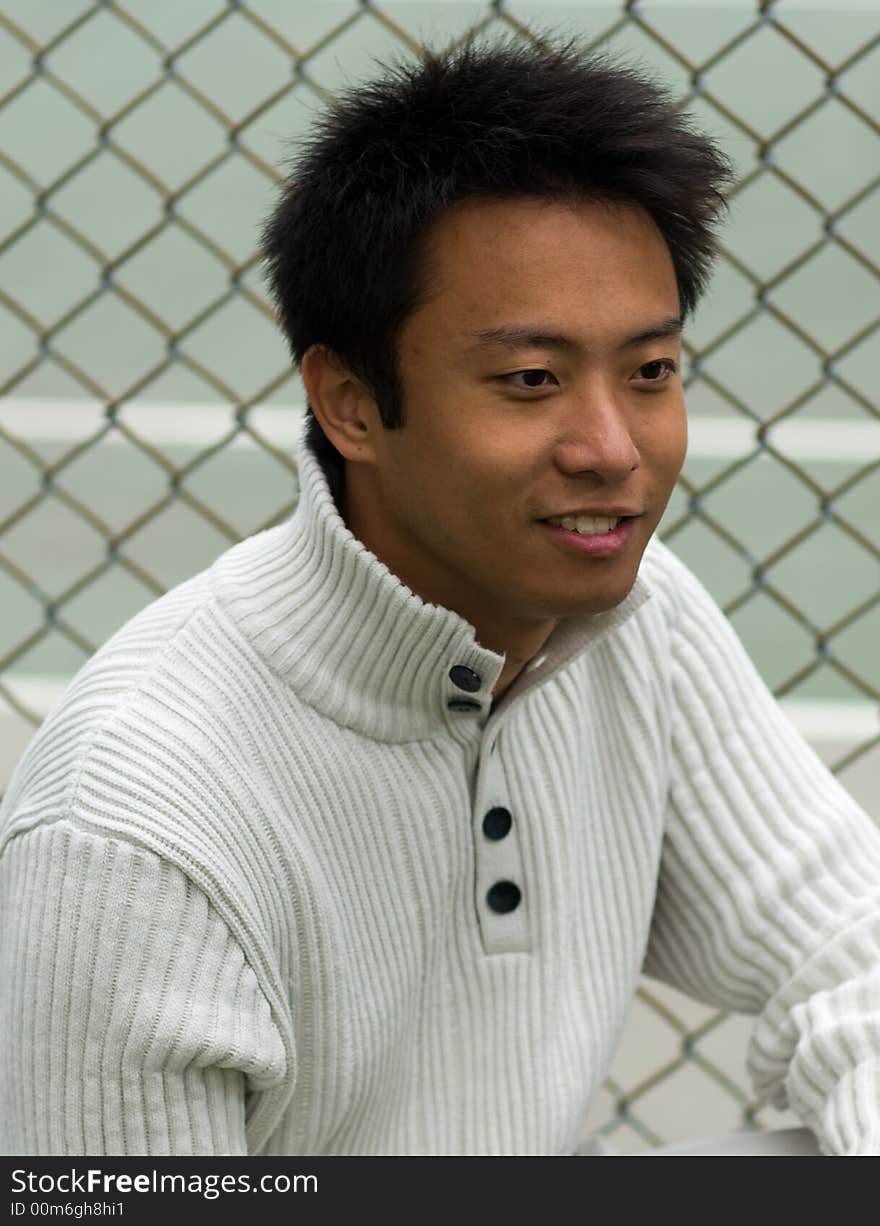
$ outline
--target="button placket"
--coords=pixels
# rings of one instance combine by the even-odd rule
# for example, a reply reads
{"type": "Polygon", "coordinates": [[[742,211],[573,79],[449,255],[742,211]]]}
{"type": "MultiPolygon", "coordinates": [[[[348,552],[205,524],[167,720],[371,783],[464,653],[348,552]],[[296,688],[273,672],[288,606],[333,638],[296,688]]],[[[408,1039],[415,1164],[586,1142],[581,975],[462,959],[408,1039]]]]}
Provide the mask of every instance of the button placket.
{"type": "Polygon", "coordinates": [[[475,855],[475,881],[474,902],[484,950],[487,954],[526,951],[531,947],[528,923],[528,897],[518,832],[518,819],[515,803],[506,789],[503,771],[498,756],[487,750],[482,754],[475,788],[472,821],[475,855]]]}

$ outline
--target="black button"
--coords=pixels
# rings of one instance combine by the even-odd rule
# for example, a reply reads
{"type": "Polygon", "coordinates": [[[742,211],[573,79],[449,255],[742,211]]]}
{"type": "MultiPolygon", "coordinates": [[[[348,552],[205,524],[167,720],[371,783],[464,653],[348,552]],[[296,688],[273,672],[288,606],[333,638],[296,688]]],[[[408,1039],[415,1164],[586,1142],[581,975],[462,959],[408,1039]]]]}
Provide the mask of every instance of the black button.
{"type": "Polygon", "coordinates": [[[490,908],[497,913],[502,914],[513,911],[519,904],[521,897],[521,891],[515,883],[508,881],[498,881],[487,892],[486,899],[490,908]]]}
{"type": "Polygon", "coordinates": [[[482,709],[480,703],[470,699],[459,699],[455,698],[448,701],[447,705],[450,710],[465,712],[479,711],[482,709]]]}
{"type": "Polygon", "coordinates": [[[507,835],[512,825],[512,817],[509,811],[503,807],[493,807],[485,814],[482,825],[483,831],[487,838],[494,840],[499,840],[507,835]]]}
{"type": "Polygon", "coordinates": [[[449,672],[449,677],[458,688],[468,692],[476,692],[481,688],[482,680],[480,676],[472,670],[464,666],[457,665],[452,667],[449,672]]]}

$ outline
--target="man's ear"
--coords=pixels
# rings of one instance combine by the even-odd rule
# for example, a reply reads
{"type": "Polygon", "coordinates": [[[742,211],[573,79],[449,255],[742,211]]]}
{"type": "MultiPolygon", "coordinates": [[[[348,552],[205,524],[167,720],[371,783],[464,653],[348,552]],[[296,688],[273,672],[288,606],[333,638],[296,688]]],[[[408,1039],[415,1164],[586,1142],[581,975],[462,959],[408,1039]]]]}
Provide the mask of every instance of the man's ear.
{"type": "Polygon", "coordinates": [[[326,436],[346,460],[370,463],[375,461],[374,441],[382,425],[376,402],[362,381],[350,371],[330,347],[321,343],[310,346],[302,357],[301,372],[309,403],[326,436]]]}

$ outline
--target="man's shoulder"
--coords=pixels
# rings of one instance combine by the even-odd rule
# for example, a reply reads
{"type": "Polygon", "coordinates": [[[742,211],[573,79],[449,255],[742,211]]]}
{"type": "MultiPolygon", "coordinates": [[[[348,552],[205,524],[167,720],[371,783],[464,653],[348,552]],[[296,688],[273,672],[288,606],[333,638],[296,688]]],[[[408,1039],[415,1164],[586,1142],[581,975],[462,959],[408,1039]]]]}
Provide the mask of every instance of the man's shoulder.
{"type": "Polygon", "coordinates": [[[665,591],[678,585],[683,577],[691,579],[695,577],[692,571],[682,559],[676,554],[672,548],[655,535],[650,540],[645,550],[639,572],[640,576],[644,578],[653,586],[655,585],[665,591]]]}
{"type": "Polygon", "coordinates": [[[654,536],[650,541],[645,551],[639,571],[639,577],[646,585],[652,597],[645,607],[668,623],[674,625],[678,623],[684,608],[693,607],[694,601],[704,607],[717,608],[713,599],[701,581],[690,567],[666,544],[654,536]]]}
{"type": "Polygon", "coordinates": [[[147,605],[117,629],[73,677],[59,703],[50,714],[41,732],[49,730],[59,723],[67,722],[73,732],[75,718],[77,727],[93,727],[103,722],[107,715],[127,702],[131,702],[150,680],[173,665],[170,657],[197,625],[201,624],[210,633],[213,601],[211,572],[209,568],[179,584],[147,605]]]}
{"type": "Polygon", "coordinates": [[[237,551],[253,549],[253,537],[226,551],[210,566],[153,601],[118,629],[77,673],[17,764],[0,813],[0,829],[15,811],[38,820],[38,810],[54,818],[69,810],[76,790],[93,773],[117,764],[112,776],[115,785],[143,771],[157,783],[175,769],[179,770],[182,788],[201,760],[208,759],[221,721],[218,712],[225,699],[224,679],[237,669],[257,668],[216,594],[217,573],[232,562],[237,551]]]}
{"type": "Polygon", "coordinates": [[[53,832],[75,831],[103,845],[131,845],[179,867],[227,917],[238,906],[258,912],[244,865],[275,851],[255,813],[267,796],[254,772],[251,730],[256,711],[265,709],[276,696],[274,679],[243,635],[218,591],[224,567],[236,568],[236,550],[254,555],[254,536],[222,554],[213,565],[164,594],[125,623],[79,671],[22,756],[0,806],[0,857],[18,840],[53,832]]]}

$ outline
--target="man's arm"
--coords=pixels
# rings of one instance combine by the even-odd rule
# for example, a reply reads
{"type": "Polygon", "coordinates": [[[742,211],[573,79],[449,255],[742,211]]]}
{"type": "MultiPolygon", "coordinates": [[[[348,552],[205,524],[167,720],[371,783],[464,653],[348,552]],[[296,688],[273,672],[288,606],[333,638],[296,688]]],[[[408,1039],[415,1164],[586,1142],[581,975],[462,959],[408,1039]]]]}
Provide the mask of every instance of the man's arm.
{"type": "Polygon", "coordinates": [[[680,615],[673,633],[673,702],[672,767],[667,825],[657,899],[644,971],[725,1009],[758,1014],[747,1063],[757,1091],[781,1107],[787,1103],[816,1134],[825,1153],[880,1154],[880,832],[791,726],[762,681],[729,624],[694,576],[679,568],[680,615]]]}
{"type": "Polygon", "coordinates": [[[0,1112],[0,1151],[18,1154],[247,1154],[245,1092],[277,1085],[284,1078],[285,1052],[267,1002],[241,949],[203,893],[176,867],[147,850],[58,821],[10,839],[0,860],[0,1080],[3,1108],[0,1112]]]}

